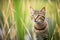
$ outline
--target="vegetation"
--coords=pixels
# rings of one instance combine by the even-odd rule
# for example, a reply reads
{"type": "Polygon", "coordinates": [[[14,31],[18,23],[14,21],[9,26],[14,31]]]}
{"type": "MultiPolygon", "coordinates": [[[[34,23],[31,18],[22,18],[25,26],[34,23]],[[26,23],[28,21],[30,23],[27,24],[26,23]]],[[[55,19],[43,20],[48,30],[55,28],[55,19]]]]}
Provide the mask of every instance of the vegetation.
{"type": "Polygon", "coordinates": [[[49,26],[48,31],[48,40],[60,40],[60,15],[59,17],[60,13],[60,0],[0,0],[0,28],[2,29],[3,35],[2,33],[3,39],[4,40],[10,40],[8,39],[15,40],[33,40],[32,33],[32,24],[33,24],[30,19],[30,8],[29,10],[30,6],[34,9],[37,10],[39,10],[43,7],[47,8],[46,9],[46,17],[48,20],[48,28],[49,26]],[[28,34],[28,39],[26,39],[26,38],[28,34]]]}

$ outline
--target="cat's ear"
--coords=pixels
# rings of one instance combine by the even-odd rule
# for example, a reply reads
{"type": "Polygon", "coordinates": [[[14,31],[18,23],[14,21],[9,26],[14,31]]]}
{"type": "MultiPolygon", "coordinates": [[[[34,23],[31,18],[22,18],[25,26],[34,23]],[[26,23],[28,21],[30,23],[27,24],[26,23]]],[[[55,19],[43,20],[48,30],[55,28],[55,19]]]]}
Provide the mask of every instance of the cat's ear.
{"type": "Polygon", "coordinates": [[[46,12],[46,10],[44,6],[40,11],[41,12],[45,14],[46,12]]]}
{"type": "Polygon", "coordinates": [[[31,6],[30,8],[30,11],[33,15],[34,11],[34,10],[31,6]]]}

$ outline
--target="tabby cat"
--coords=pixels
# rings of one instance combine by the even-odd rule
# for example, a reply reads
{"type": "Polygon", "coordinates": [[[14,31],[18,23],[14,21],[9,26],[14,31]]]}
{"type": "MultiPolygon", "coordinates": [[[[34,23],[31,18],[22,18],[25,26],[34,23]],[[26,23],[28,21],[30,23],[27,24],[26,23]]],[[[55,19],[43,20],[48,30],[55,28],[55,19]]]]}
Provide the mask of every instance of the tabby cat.
{"type": "Polygon", "coordinates": [[[31,18],[34,22],[33,28],[33,32],[34,38],[33,36],[34,40],[47,40],[47,31],[48,27],[47,26],[47,22],[45,17],[46,11],[45,7],[44,7],[40,10],[34,10],[34,9],[30,7],[31,13],[31,18]]]}

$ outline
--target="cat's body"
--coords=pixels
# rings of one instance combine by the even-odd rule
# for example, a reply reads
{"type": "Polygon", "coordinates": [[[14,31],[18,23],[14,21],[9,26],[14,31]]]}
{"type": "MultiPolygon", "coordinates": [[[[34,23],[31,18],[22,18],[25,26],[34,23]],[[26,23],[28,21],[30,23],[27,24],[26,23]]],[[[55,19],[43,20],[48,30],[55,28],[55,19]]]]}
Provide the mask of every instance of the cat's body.
{"type": "Polygon", "coordinates": [[[47,40],[47,22],[45,20],[44,23],[40,26],[39,24],[35,23],[33,28],[33,32],[34,40],[47,40]],[[39,29],[39,27],[40,27],[40,28],[39,29]]]}
{"type": "Polygon", "coordinates": [[[33,10],[31,7],[31,14],[32,12],[31,18],[34,22],[33,28],[33,32],[34,40],[47,40],[47,31],[48,27],[47,26],[47,22],[45,16],[45,7],[44,7],[39,11],[33,10]]]}

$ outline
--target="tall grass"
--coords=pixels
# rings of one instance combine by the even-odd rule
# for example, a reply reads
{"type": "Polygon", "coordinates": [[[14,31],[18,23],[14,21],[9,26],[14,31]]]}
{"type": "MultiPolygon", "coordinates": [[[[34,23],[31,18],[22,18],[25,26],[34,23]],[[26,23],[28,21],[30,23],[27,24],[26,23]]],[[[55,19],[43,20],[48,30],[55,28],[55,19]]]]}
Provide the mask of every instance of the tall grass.
{"type": "Polygon", "coordinates": [[[16,32],[16,26],[14,18],[14,11],[13,2],[9,0],[0,0],[1,5],[0,6],[1,6],[0,13],[1,15],[0,20],[0,24],[1,26],[0,27],[1,31],[0,29],[1,34],[0,34],[2,38],[0,38],[2,40],[11,40],[9,39],[14,40],[15,40],[16,32]]]}
{"type": "Polygon", "coordinates": [[[32,29],[32,24],[33,24],[30,19],[30,7],[29,9],[30,5],[33,9],[38,10],[39,10],[43,7],[47,8],[46,9],[46,17],[48,20],[48,40],[60,40],[60,15],[59,17],[60,13],[60,2],[59,4],[60,0],[0,0],[0,25],[2,25],[2,29],[5,30],[4,33],[5,31],[4,35],[4,39],[2,40],[9,40],[9,38],[12,40],[33,40],[32,32],[33,34],[32,29]],[[27,37],[28,39],[25,38],[27,37]],[[27,35],[28,35],[29,36],[27,36],[27,35]]]}

